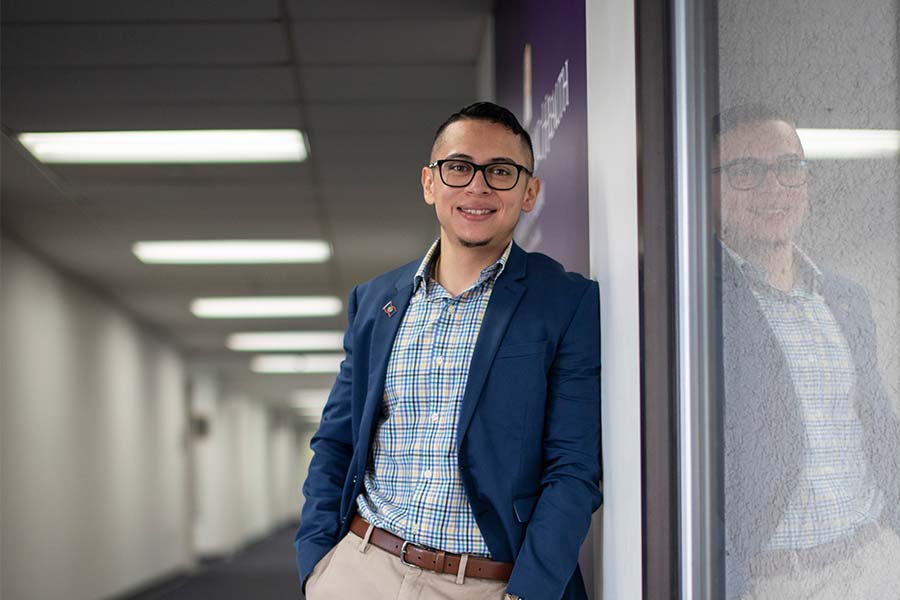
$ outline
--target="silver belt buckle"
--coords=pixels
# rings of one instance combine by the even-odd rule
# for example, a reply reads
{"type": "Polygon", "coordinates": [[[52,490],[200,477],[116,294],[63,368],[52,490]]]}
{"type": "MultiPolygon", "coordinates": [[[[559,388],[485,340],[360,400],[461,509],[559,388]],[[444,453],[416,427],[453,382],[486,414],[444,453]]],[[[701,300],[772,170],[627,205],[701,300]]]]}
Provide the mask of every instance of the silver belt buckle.
{"type": "Polygon", "coordinates": [[[406,566],[417,569],[422,569],[416,565],[410,563],[405,560],[405,556],[406,554],[407,548],[410,543],[409,541],[404,541],[401,547],[400,556],[401,563],[406,566]]]}

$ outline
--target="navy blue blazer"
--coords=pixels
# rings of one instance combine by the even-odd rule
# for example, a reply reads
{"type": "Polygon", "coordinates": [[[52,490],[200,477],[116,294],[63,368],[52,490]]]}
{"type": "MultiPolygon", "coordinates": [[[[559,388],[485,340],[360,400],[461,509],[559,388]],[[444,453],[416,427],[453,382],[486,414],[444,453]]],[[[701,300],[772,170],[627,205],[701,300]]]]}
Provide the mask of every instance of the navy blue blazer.
{"type": "MultiPolygon", "coordinates": [[[[592,513],[601,505],[599,292],[597,283],[566,271],[556,262],[541,253],[527,253],[513,243],[509,259],[492,292],[472,358],[458,425],[458,466],[470,505],[494,560],[516,563],[507,590],[531,600],[585,600],[584,584],[577,563],[579,549],[589,529],[592,513]]],[[[306,499],[295,542],[301,581],[305,581],[319,560],[347,533],[356,505],[375,432],[380,420],[387,365],[392,345],[412,293],[413,277],[421,261],[415,261],[354,288],[348,303],[349,324],[343,341],[346,355],[311,444],[314,454],[303,490],[306,499]],[[381,309],[390,302],[398,309],[391,317],[381,309]]]]}
{"type": "MultiPolygon", "coordinates": [[[[745,278],[732,258],[724,255],[721,266],[722,337],[724,365],[719,380],[724,401],[725,491],[724,522],[726,555],[725,559],[727,598],[738,598],[751,587],[746,561],[761,552],[776,530],[798,483],[804,458],[802,416],[785,356],[745,278]]],[[[856,369],[856,408],[865,432],[864,443],[876,483],[885,495],[885,524],[900,532],[900,424],[882,384],[877,363],[876,333],[867,296],[860,286],[846,279],[826,272],[823,277],[821,293],[847,341],[856,369]]]]}

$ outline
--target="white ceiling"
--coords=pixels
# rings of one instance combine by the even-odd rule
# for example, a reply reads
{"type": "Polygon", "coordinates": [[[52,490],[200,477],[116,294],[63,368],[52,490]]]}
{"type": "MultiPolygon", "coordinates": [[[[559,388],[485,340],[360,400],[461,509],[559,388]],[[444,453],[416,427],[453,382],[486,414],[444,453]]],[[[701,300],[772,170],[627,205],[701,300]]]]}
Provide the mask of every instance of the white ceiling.
{"type": "Polygon", "coordinates": [[[453,111],[477,98],[477,63],[493,3],[488,0],[423,0],[317,2],[294,0],[213,0],[141,3],[107,0],[61,1],[2,0],[2,46],[2,232],[118,304],[173,341],[194,362],[222,369],[232,386],[274,401],[299,385],[322,386],[330,378],[250,375],[245,357],[223,349],[226,334],[239,330],[344,328],[346,318],[289,320],[199,321],[188,312],[189,299],[201,295],[348,294],[353,285],[420,255],[437,233],[432,212],[422,203],[419,176],[435,127],[453,111]],[[13,140],[18,131],[45,131],[187,128],[299,128],[308,134],[311,158],[300,165],[138,166],[47,166],[39,164],[13,140]],[[186,267],[142,265],[129,251],[133,241],[152,239],[288,238],[325,238],[333,243],[335,258],[325,265],[186,267]]]}

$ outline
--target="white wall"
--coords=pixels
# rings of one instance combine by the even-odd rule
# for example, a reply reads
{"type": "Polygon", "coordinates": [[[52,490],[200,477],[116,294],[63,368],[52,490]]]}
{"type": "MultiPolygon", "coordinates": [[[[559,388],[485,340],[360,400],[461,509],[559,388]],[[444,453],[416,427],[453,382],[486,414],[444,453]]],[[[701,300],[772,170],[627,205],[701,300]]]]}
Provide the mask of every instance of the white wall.
{"type": "Polygon", "coordinates": [[[2,259],[0,369],[2,408],[0,420],[0,522],[2,526],[2,596],[5,600],[94,599],[111,595],[190,565],[186,484],[184,369],[178,353],[99,297],[59,275],[19,247],[4,238],[2,259]]]}
{"type": "Polygon", "coordinates": [[[301,434],[290,419],[283,417],[270,420],[268,456],[270,495],[270,513],[276,523],[298,521],[302,505],[301,485],[305,479],[308,461],[302,459],[307,453],[302,446],[304,442],[308,450],[309,437],[301,434]]]}
{"type": "Polygon", "coordinates": [[[194,497],[195,509],[193,528],[194,549],[200,556],[216,556],[228,554],[238,549],[242,542],[243,529],[240,517],[240,472],[238,468],[238,446],[230,441],[237,439],[237,403],[224,401],[218,378],[213,373],[197,372],[192,375],[193,380],[191,406],[193,416],[207,419],[208,431],[204,437],[194,438],[193,447],[194,497]]]}
{"type": "Polygon", "coordinates": [[[265,403],[223,388],[220,378],[212,371],[198,370],[193,373],[192,415],[206,418],[209,424],[208,435],[194,439],[193,468],[194,473],[195,515],[193,530],[195,552],[202,556],[211,557],[228,555],[283,525],[299,519],[303,470],[294,425],[290,419],[279,419],[265,403]]]}
{"type": "Polygon", "coordinates": [[[632,0],[586,0],[588,100],[589,205],[591,273],[600,283],[603,375],[602,394],[605,505],[595,520],[602,520],[602,527],[595,527],[595,532],[601,532],[603,551],[595,568],[595,597],[612,600],[642,598],[641,574],[640,385],[637,205],[637,173],[634,8],[632,0]]]}
{"type": "Polygon", "coordinates": [[[239,398],[239,418],[238,429],[239,458],[241,490],[243,539],[248,540],[257,539],[268,533],[269,528],[275,524],[275,520],[270,511],[270,500],[271,496],[268,452],[269,432],[268,415],[264,406],[258,403],[252,403],[243,398],[239,398]]]}

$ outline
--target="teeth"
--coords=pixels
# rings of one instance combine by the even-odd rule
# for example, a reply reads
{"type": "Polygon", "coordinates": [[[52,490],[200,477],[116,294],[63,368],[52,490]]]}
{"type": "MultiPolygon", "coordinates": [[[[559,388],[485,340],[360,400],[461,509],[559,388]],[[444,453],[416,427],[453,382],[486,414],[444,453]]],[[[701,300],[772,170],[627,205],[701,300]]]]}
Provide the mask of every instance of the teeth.
{"type": "Polygon", "coordinates": [[[484,215],[494,211],[487,209],[468,209],[462,208],[461,210],[467,214],[478,215],[484,215]]]}

